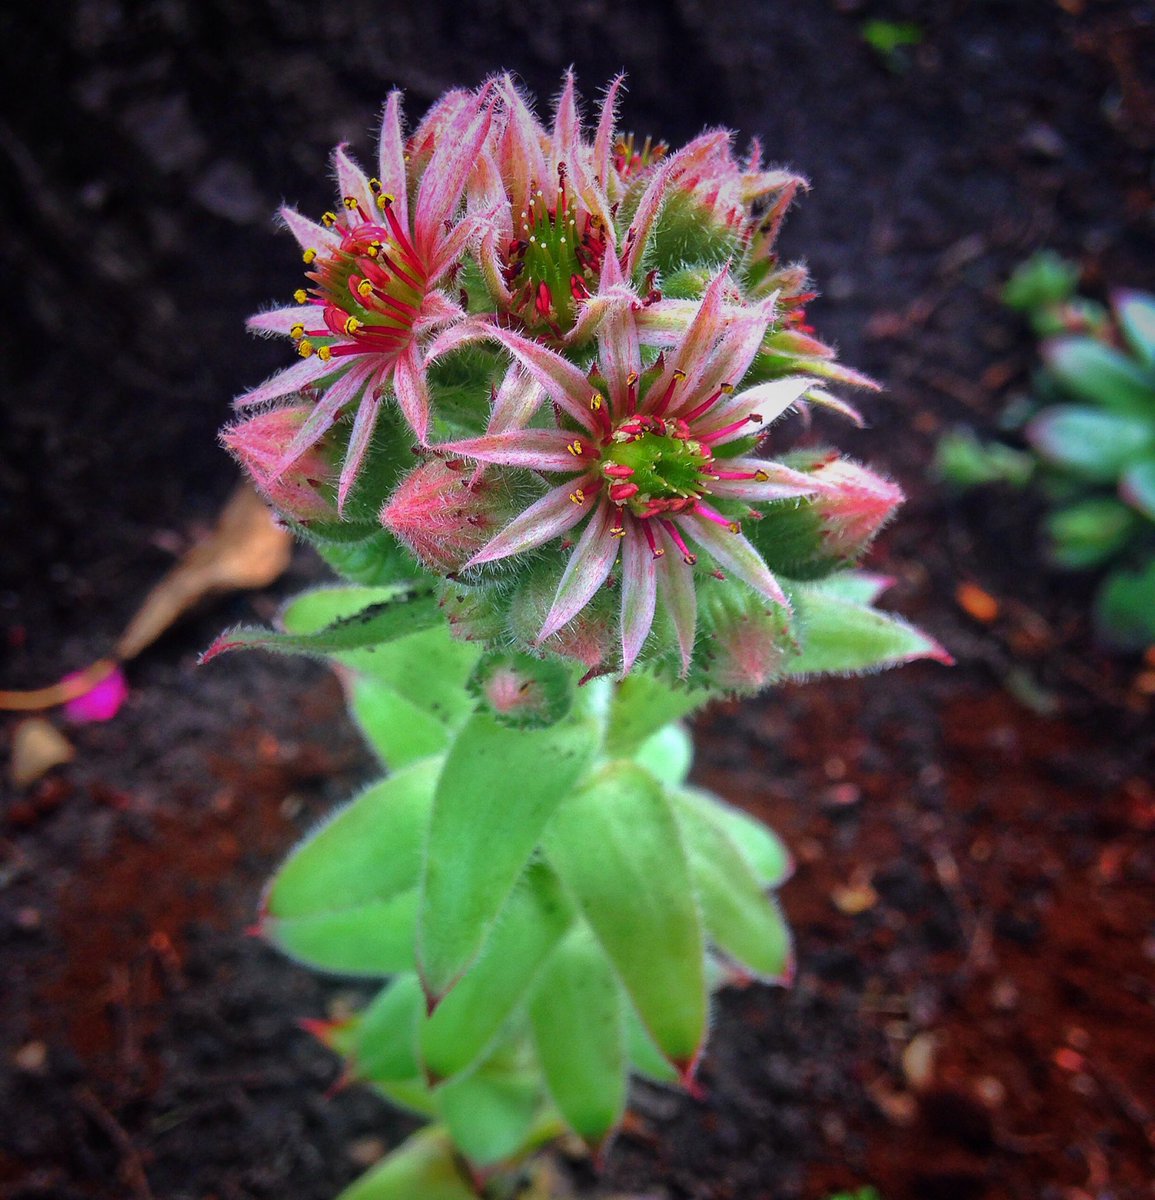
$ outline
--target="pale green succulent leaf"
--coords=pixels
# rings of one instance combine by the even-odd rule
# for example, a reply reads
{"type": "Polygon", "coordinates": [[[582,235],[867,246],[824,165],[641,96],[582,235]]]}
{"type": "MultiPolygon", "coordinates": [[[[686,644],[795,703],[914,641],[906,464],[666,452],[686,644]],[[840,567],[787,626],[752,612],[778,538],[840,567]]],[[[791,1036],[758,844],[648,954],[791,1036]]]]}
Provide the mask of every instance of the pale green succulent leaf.
{"type": "MultiPolygon", "coordinates": [[[[1155,368],[1155,295],[1134,290],[1126,289],[1116,294],[1113,303],[1114,312],[1120,328],[1130,347],[1143,365],[1149,370],[1155,368]]],[[[1155,382],[1151,389],[1155,393],[1155,382]]],[[[1155,395],[1151,403],[1155,404],[1155,395]]]]}
{"type": "Polygon", "coordinates": [[[445,723],[396,692],[392,687],[372,677],[355,674],[349,688],[350,711],[364,737],[380,760],[395,770],[424,758],[442,753],[448,748],[452,733],[445,723]]]}
{"type": "Polygon", "coordinates": [[[676,786],[684,781],[690,769],[693,756],[693,744],[689,733],[681,723],[675,722],[663,727],[642,742],[633,753],[633,759],[663,783],[676,786]]]}
{"type": "Polygon", "coordinates": [[[1155,521],[1155,456],[1132,464],[1124,473],[1120,480],[1119,489],[1120,495],[1132,509],[1155,521]]]}
{"type": "Polygon", "coordinates": [[[1155,644],[1155,558],[1137,571],[1116,571],[1109,575],[1100,588],[1096,599],[1095,612],[1096,626],[1105,640],[1123,649],[1138,650],[1155,644]]]}
{"type": "Polygon", "coordinates": [[[645,671],[635,671],[621,681],[615,691],[609,716],[606,743],[606,754],[611,757],[632,755],[644,741],[664,726],[693,712],[709,701],[710,695],[706,690],[678,687],[645,671]]]}
{"type": "Polygon", "coordinates": [[[1110,559],[1126,545],[1133,533],[1139,519],[1130,508],[1112,497],[1096,496],[1054,510],[1046,517],[1045,528],[1050,542],[1049,553],[1053,561],[1060,566],[1077,570],[1093,567],[1110,559]]]}
{"type": "Polygon", "coordinates": [[[1155,421],[1130,413],[1108,411],[1087,407],[1057,405],[1047,409],[1032,421],[1026,431],[1027,438],[1044,460],[1084,479],[1095,482],[1113,482],[1131,462],[1155,453],[1155,421]]]}
{"type": "Polygon", "coordinates": [[[1072,397],[1100,405],[1104,408],[1122,414],[1151,414],[1155,396],[1155,381],[1150,370],[1128,358],[1124,353],[1092,337],[1074,336],[1051,339],[1043,348],[1044,361],[1059,385],[1072,397]]]}
{"type": "Polygon", "coordinates": [[[486,1065],[469,1074],[454,1080],[437,1090],[436,1097],[441,1118],[445,1123],[454,1143],[470,1162],[479,1167],[491,1166],[518,1155],[532,1139],[536,1121],[543,1099],[541,1085],[535,1070],[504,1070],[486,1065]]]}
{"type": "Polygon", "coordinates": [[[773,830],[743,811],[723,801],[712,793],[700,788],[682,788],[677,791],[678,802],[682,808],[693,807],[702,818],[709,821],[732,842],[762,890],[777,888],[789,878],[794,868],[793,860],[785,844],[773,830]]]}
{"type": "Polygon", "coordinates": [[[352,1041],[346,1053],[358,1081],[376,1084],[401,1083],[419,1076],[420,1068],[417,1052],[417,1030],[425,1010],[425,1001],[419,980],[413,972],[399,975],[384,988],[366,1009],[355,1018],[352,1041]]]}
{"type": "Polygon", "coordinates": [[[260,922],[261,933],[283,953],[318,970],[341,974],[378,977],[415,969],[413,940],[418,906],[418,895],[415,888],[389,899],[369,901],[333,911],[286,918],[267,917],[260,922]]]}
{"type": "Polygon", "coordinates": [[[418,1200],[476,1200],[476,1195],[457,1159],[452,1141],[443,1128],[433,1126],[417,1133],[342,1192],[336,1200],[418,1200]]]}

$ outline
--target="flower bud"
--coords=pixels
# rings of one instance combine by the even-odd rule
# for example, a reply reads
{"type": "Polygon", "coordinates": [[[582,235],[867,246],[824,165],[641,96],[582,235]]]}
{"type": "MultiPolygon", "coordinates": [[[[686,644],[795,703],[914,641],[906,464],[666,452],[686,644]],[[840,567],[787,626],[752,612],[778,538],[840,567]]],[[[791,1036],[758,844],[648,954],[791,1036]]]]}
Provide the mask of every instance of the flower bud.
{"type": "Polygon", "coordinates": [[[480,475],[464,464],[432,459],[412,470],[399,484],[380,513],[380,522],[430,570],[444,575],[455,572],[508,521],[516,510],[511,507],[508,488],[480,475]]]}
{"type": "Polygon", "coordinates": [[[316,521],[334,520],[338,517],[331,484],[335,472],[329,461],[324,442],[315,443],[297,458],[280,469],[287,451],[312,409],[310,405],[297,405],[270,410],[244,419],[226,428],[220,439],[245,470],[264,497],[277,512],[303,525],[316,521]]]}
{"type": "Polygon", "coordinates": [[[522,652],[510,651],[487,654],[477,666],[469,683],[470,690],[500,723],[516,728],[537,728],[553,724],[568,712],[572,702],[572,676],[565,666],[555,660],[544,660],[522,652]]]}
{"type": "Polygon", "coordinates": [[[747,694],[758,692],[779,678],[786,660],[796,652],[797,647],[790,629],[790,618],[786,610],[745,589],[740,590],[728,585],[701,589],[701,643],[704,648],[704,681],[712,688],[747,694]]]}
{"type": "Polygon", "coordinates": [[[812,500],[814,510],[821,522],[823,546],[827,552],[841,560],[854,561],[861,556],[904,499],[902,491],[895,483],[849,460],[836,458],[818,467],[812,474],[823,488],[812,500]]]}

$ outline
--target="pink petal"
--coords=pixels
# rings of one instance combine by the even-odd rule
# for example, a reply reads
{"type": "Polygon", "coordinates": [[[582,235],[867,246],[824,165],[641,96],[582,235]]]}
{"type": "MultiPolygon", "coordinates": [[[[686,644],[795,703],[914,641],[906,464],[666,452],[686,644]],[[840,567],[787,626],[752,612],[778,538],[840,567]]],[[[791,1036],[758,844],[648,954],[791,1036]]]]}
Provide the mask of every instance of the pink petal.
{"type": "Polygon", "coordinates": [[[562,356],[531,340],[505,329],[493,327],[490,334],[509,350],[539,382],[553,400],[586,430],[594,432],[589,405],[593,390],[585,374],[562,356]]]}
{"type": "Polygon", "coordinates": [[[627,523],[622,549],[622,582],[621,615],[623,657],[622,670],[623,674],[630,670],[643,646],[652,626],[656,604],[657,580],[657,564],[646,540],[636,521],[627,523]]]}
{"type": "Polygon", "coordinates": [[[441,241],[437,246],[430,260],[428,268],[430,285],[436,284],[448,270],[458,262],[465,252],[470,242],[476,239],[489,222],[489,215],[483,212],[463,217],[441,241]]]}
{"type": "Polygon", "coordinates": [[[604,98],[595,135],[593,151],[593,169],[603,188],[609,188],[612,171],[612,159],[616,121],[616,107],[619,93],[623,89],[625,74],[620,74],[611,81],[604,98]]]}
{"type": "Polygon", "coordinates": [[[280,218],[299,243],[302,250],[336,249],[340,243],[340,236],[333,231],[311,221],[291,207],[283,206],[279,211],[280,218]]]}
{"type": "Polygon", "coordinates": [[[507,75],[500,88],[505,107],[506,124],[499,144],[499,162],[514,205],[524,205],[528,199],[530,188],[535,181],[541,182],[547,179],[548,166],[542,151],[545,132],[510,79],[507,75]]]}
{"type": "Polygon", "coordinates": [[[328,374],[335,374],[342,365],[338,362],[326,362],[314,355],[276,374],[260,386],[238,397],[234,402],[235,407],[245,408],[300,391],[307,386],[316,383],[328,374]]]}
{"type": "Polygon", "coordinates": [[[435,448],[441,453],[462,456],[493,464],[544,471],[578,473],[588,468],[588,463],[568,452],[566,447],[576,440],[573,434],[558,430],[514,429],[477,438],[448,443],[435,448]]]}
{"type": "Polygon", "coordinates": [[[694,649],[696,622],[696,592],[692,567],[681,561],[681,552],[667,532],[663,528],[658,539],[664,542],[665,553],[661,561],[657,577],[657,584],[664,608],[673,622],[683,664],[683,677],[688,673],[694,649]]]}
{"type": "MultiPolygon", "coordinates": [[[[78,724],[108,721],[115,716],[126,699],[128,694],[126,679],[121,669],[117,667],[91,689],[65,703],[65,712],[68,718],[78,724]]],[[[65,685],[84,677],[84,671],[66,675],[60,682],[65,685]]]]}
{"type": "Polygon", "coordinates": [[[723,569],[727,569],[750,586],[776,603],[789,610],[789,602],[777,581],[756,550],[746,538],[704,518],[687,515],[678,518],[678,523],[694,542],[707,551],[723,569]]]}
{"type": "Polygon", "coordinates": [[[333,156],[334,169],[336,174],[339,194],[342,201],[348,196],[358,202],[363,210],[365,217],[372,221],[378,217],[376,200],[368,185],[368,178],[362,170],[347,154],[343,145],[336,147],[333,156]]]}
{"type": "Polygon", "coordinates": [[[417,250],[426,261],[431,261],[444,234],[443,225],[454,213],[461,200],[466,181],[481,151],[488,133],[491,116],[489,105],[479,109],[475,100],[465,107],[440,131],[436,148],[420,184],[414,217],[414,237],[417,250]]]}
{"type": "Polygon", "coordinates": [[[725,328],[722,301],[723,290],[728,280],[728,271],[724,269],[709,284],[688,327],[673,353],[667,357],[665,370],[650,389],[649,396],[659,398],[664,395],[676,372],[684,372],[685,378],[675,389],[672,411],[683,409],[688,399],[698,402],[700,398],[697,389],[698,381],[707,361],[706,357],[725,328]]]}
{"type": "Polygon", "coordinates": [[[554,634],[576,616],[588,603],[606,580],[617,558],[620,541],[609,533],[617,509],[610,502],[601,502],[588,523],[572,552],[558,587],[553,603],[537,639],[539,643],[554,634]]]}
{"type": "Polygon", "coordinates": [[[627,277],[636,276],[642,267],[643,252],[654,222],[664,202],[669,181],[668,164],[663,164],[655,172],[640,201],[626,238],[622,267],[627,277]]]}
{"type": "Polygon", "coordinates": [[[404,149],[404,140],[401,122],[401,93],[395,89],[389,94],[383,114],[378,147],[378,171],[383,191],[394,196],[394,211],[402,228],[409,229],[407,172],[404,149]]]}
{"type": "Polygon", "coordinates": [[[354,399],[372,372],[371,364],[354,364],[346,374],[332,383],[299,428],[270,474],[270,480],[276,478],[295,462],[333,426],[341,410],[354,399]]]}
{"type": "MultiPolygon", "coordinates": [[[[518,516],[465,564],[467,568],[513,555],[542,545],[572,528],[588,513],[591,505],[597,502],[598,496],[591,491],[583,503],[575,503],[569,498],[577,489],[568,484],[553,489],[518,516]]],[[[591,476],[578,481],[577,487],[592,487],[595,481],[591,476]]]]}
{"type": "MultiPolygon", "coordinates": [[[[325,327],[320,307],[315,305],[295,305],[295,306],[271,310],[255,314],[246,320],[246,328],[261,335],[280,335],[289,336],[296,325],[308,326],[315,323],[316,328],[325,327]]],[[[326,330],[325,337],[331,336],[326,330]]]]}
{"type": "Polygon", "coordinates": [[[824,490],[822,483],[812,475],[794,470],[779,463],[749,458],[715,460],[714,468],[728,471],[759,472],[767,476],[765,480],[734,480],[722,479],[710,482],[710,492],[715,496],[738,498],[749,501],[767,501],[813,494],[824,490]]]}
{"type": "Polygon", "coordinates": [[[566,70],[563,88],[556,105],[551,151],[555,165],[564,162],[572,169],[577,168],[580,139],[580,121],[576,104],[574,77],[572,70],[566,70]]]}
{"type": "Polygon", "coordinates": [[[394,390],[399,405],[416,437],[422,445],[426,445],[430,418],[430,398],[428,392],[427,377],[418,359],[418,352],[415,344],[411,341],[396,361],[394,375],[394,390]]]}
{"type": "Polygon", "coordinates": [[[364,396],[358,409],[338,484],[338,513],[342,515],[349,493],[353,487],[370,444],[381,404],[381,393],[375,387],[364,396]]]}
{"type": "Polygon", "coordinates": [[[724,384],[736,385],[741,381],[762,344],[767,330],[774,316],[775,306],[774,301],[766,301],[733,314],[699,378],[697,388],[702,398],[711,395],[724,384]]]}
{"type": "Polygon", "coordinates": [[[494,400],[487,431],[492,434],[523,427],[539,409],[545,397],[543,389],[519,364],[512,364],[506,374],[494,400]]]}
{"type": "MultiPolygon", "coordinates": [[[[813,380],[800,376],[788,376],[722,397],[713,407],[694,422],[694,434],[700,437],[714,433],[748,416],[755,414],[761,417],[761,424],[767,425],[775,420],[800,400],[813,385],[813,380]]],[[[753,428],[735,432],[730,440],[749,435],[753,428]]]]}
{"type": "Polygon", "coordinates": [[[627,379],[631,373],[636,375],[642,366],[636,324],[633,313],[627,306],[609,314],[601,325],[599,340],[601,369],[608,387],[611,411],[616,415],[624,415],[627,411],[627,379]]]}

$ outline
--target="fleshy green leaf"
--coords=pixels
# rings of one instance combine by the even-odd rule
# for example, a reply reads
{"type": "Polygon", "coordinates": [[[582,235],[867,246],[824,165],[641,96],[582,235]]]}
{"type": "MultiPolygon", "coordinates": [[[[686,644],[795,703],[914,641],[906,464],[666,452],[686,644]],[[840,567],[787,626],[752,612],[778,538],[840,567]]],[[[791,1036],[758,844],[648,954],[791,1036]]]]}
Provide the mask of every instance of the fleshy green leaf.
{"type": "Polygon", "coordinates": [[[684,726],[679,723],[672,723],[663,727],[644,741],[633,754],[633,759],[666,785],[677,785],[684,781],[692,763],[693,751],[692,739],[684,726]]]}
{"type": "Polygon", "coordinates": [[[692,806],[729,838],[741,854],[762,889],[777,888],[789,878],[793,871],[793,861],[786,846],[775,832],[751,816],[703,789],[681,788],[677,793],[679,802],[683,807],[692,806]]]}
{"type": "Polygon", "coordinates": [[[587,1142],[596,1147],[618,1125],[626,1102],[627,1064],[623,1032],[623,999],[617,978],[600,945],[584,922],[577,924],[555,950],[537,982],[529,1010],[538,1055],[551,1096],[568,1125],[587,1142]]]}
{"type": "Polygon", "coordinates": [[[1048,515],[1045,525],[1050,541],[1050,555],[1058,565],[1075,570],[1093,567],[1109,559],[1125,546],[1134,531],[1138,519],[1128,507],[1114,498],[1098,496],[1055,510],[1048,515]]]}
{"type": "Polygon", "coordinates": [[[1133,290],[1122,290],[1114,296],[1113,307],[1117,321],[1128,343],[1136,355],[1147,368],[1155,368],[1155,295],[1133,290]]]}
{"type": "Polygon", "coordinates": [[[669,1084],[678,1083],[678,1072],[662,1054],[642,1022],[628,996],[623,993],[624,1031],[626,1050],[633,1071],[655,1082],[669,1084]]]}
{"type": "Polygon", "coordinates": [[[1096,625],[1104,639],[1120,648],[1138,650],[1155,644],[1155,559],[1137,572],[1114,571],[1103,583],[1096,598],[1096,625]]]}
{"type": "Polygon", "coordinates": [[[664,1054],[682,1070],[689,1070],[703,1042],[706,1027],[707,999],[704,972],[704,937],[678,826],[658,782],[642,768],[627,761],[614,762],[560,807],[546,832],[543,849],[582,912],[617,971],[649,1031],[664,1054]]]}
{"type": "Polygon", "coordinates": [[[416,1048],[418,1024],[424,1015],[425,1003],[420,983],[415,974],[405,973],[392,981],[355,1020],[351,1043],[347,1052],[355,1076],[358,1080],[374,1084],[403,1082],[418,1076],[420,1071],[416,1048]]]}
{"type": "Polygon", "coordinates": [[[1120,481],[1119,489],[1120,495],[1134,510],[1155,521],[1155,456],[1133,464],[1124,474],[1120,481]]]}
{"type": "Polygon", "coordinates": [[[417,1133],[342,1192],[336,1200],[418,1200],[476,1200],[476,1194],[458,1163],[452,1142],[442,1128],[434,1126],[417,1133]]]}
{"type": "Polygon", "coordinates": [[[473,1163],[481,1167],[493,1165],[517,1155],[532,1137],[535,1121],[543,1099],[541,1087],[536,1071],[485,1064],[481,1068],[438,1089],[436,1095],[440,1113],[456,1146],[473,1163]]]}
{"type": "Polygon", "coordinates": [[[442,721],[399,694],[388,685],[370,677],[354,674],[349,693],[350,711],[365,738],[383,763],[396,770],[426,757],[444,752],[448,747],[452,732],[442,721]]]}
{"type": "Polygon", "coordinates": [[[427,992],[437,998],[445,993],[474,960],[555,809],[587,769],[597,749],[600,729],[594,720],[570,720],[539,730],[505,729],[486,714],[478,713],[465,725],[450,750],[436,790],[422,881],[422,898],[418,929],[418,958],[427,992]]]}
{"type": "Polygon", "coordinates": [[[706,815],[696,797],[685,800],[675,791],[671,797],[688,855],[691,872],[710,940],[726,955],[763,979],[781,981],[791,970],[791,938],[777,904],[765,894],[758,878],[734,841],[706,815]]]}
{"type": "Polygon", "coordinates": [[[539,970],[570,924],[572,911],[552,871],[542,863],[533,863],[511,894],[478,960],[444,998],[420,1029],[420,1044],[425,1070],[435,1081],[450,1078],[468,1069],[489,1047],[514,1010],[523,1002],[539,970]]]}
{"type": "Polygon", "coordinates": [[[1145,370],[1114,348],[1090,337],[1062,337],[1050,340],[1043,348],[1043,357],[1051,373],[1068,394],[1080,400],[1090,401],[1119,414],[1150,414],[1154,400],[1155,383],[1149,370],[1145,370]]]}
{"type": "Polygon", "coordinates": [[[1128,464],[1155,451],[1155,422],[1133,415],[1081,407],[1059,405],[1047,409],[1032,421],[1026,431],[1027,438],[1044,459],[1084,479],[1097,482],[1114,482],[1128,464]]]}
{"type": "Polygon", "coordinates": [[[261,928],[282,950],[324,969],[374,974],[412,967],[412,940],[417,902],[415,889],[420,874],[422,849],[440,765],[435,759],[409,767],[370,788],[330,818],[292,853],[269,884],[261,928]]]}
{"type": "Polygon", "coordinates": [[[432,628],[444,620],[431,587],[416,587],[398,591],[388,599],[368,604],[357,611],[313,632],[306,634],[280,633],[272,630],[240,626],[221,634],[203,654],[201,661],[207,662],[221,653],[236,649],[261,649],[279,652],[327,656],[381,644],[432,628]]]}
{"type": "Polygon", "coordinates": [[[632,755],[638,746],[664,726],[698,709],[711,698],[706,690],[675,687],[644,671],[635,671],[625,678],[615,690],[608,722],[606,753],[612,757],[632,755]]]}
{"type": "Polygon", "coordinates": [[[951,661],[942,647],[928,636],[899,618],[825,594],[821,589],[800,589],[793,595],[803,652],[786,662],[785,673],[792,676],[826,673],[845,674],[894,666],[921,658],[951,661]]]}

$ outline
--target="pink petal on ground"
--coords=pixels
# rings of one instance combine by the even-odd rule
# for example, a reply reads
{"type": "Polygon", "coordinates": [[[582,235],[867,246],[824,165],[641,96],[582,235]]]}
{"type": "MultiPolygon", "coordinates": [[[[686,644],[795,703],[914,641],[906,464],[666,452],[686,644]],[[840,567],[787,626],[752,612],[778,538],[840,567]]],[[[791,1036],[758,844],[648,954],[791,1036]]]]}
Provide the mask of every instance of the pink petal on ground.
{"type": "Polygon", "coordinates": [[[507,557],[542,545],[572,528],[588,513],[591,505],[599,499],[593,490],[596,480],[588,476],[572,487],[568,484],[551,490],[512,521],[494,538],[465,564],[465,569],[507,557]],[[591,489],[582,503],[575,503],[569,498],[580,488],[591,489]]]}
{"type": "Polygon", "coordinates": [[[657,570],[659,560],[655,560],[647,542],[636,522],[630,521],[627,525],[622,547],[622,572],[621,627],[623,658],[622,667],[623,675],[631,669],[643,646],[652,626],[656,606],[657,570]]]}
{"type": "Polygon", "coordinates": [[[513,429],[472,439],[449,443],[435,447],[439,453],[450,455],[458,455],[498,465],[572,474],[588,469],[589,463],[568,451],[567,446],[581,441],[572,434],[559,430],[513,429]]]}
{"type": "MultiPolygon", "coordinates": [[[[128,695],[127,683],[119,666],[88,691],[65,703],[65,713],[70,720],[78,724],[108,721],[116,715],[128,695]]],[[[60,682],[65,685],[84,677],[84,671],[66,675],[60,682]]]]}
{"type": "Polygon", "coordinates": [[[585,374],[565,358],[539,344],[509,330],[491,327],[491,336],[509,350],[541,384],[552,399],[587,431],[595,432],[589,406],[593,388],[585,374]]]}
{"type": "Polygon", "coordinates": [[[610,534],[611,524],[616,514],[616,507],[606,501],[599,505],[575,546],[561,578],[553,603],[537,639],[539,643],[558,631],[577,615],[590,601],[607,578],[618,556],[619,540],[610,534]]]}
{"type": "Polygon", "coordinates": [[[403,229],[409,229],[407,176],[401,118],[401,93],[395,89],[389,95],[383,113],[378,148],[378,170],[383,192],[394,197],[394,212],[403,229]]]}
{"type": "Polygon", "coordinates": [[[721,567],[730,571],[744,582],[774,602],[789,610],[791,606],[784,592],[755,548],[743,535],[735,533],[705,518],[690,516],[678,517],[678,525],[691,539],[710,554],[721,567]]]}
{"type": "Polygon", "coordinates": [[[339,362],[325,362],[315,355],[276,374],[258,387],[236,398],[233,405],[238,408],[246,408],[300,391],[307,386],[316,383],[327,375],[335,373],[342,368],[339,362]]]}

